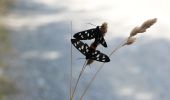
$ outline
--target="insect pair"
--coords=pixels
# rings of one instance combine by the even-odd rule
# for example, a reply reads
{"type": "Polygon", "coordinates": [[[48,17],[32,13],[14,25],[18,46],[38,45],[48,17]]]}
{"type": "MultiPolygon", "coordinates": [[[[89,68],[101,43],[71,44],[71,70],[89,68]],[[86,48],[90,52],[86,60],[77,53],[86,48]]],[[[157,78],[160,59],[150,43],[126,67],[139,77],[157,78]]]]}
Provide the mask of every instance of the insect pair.
{"type": "Polygon", "coordinates": [[[71,39],[72,44],[84,55],[85,55],[87,62],[86,66],[87,65],[90,65],[93,61],[94,60],[101,62],[108,62],[110,61],[109,57],[105,54],[102,53],[98,50],[96,50],[97,46],[100,44],[104,46],[104,47],[108,47],[107,46],[106,42],[104,38],[105,34],[107,31],[107,23],[104,23],[100,26],[98,26],[95,28],[90,29],[76,33],[75,33],[73,37],[76,39],[71,39]],[[82,42],[81,40],[92,40],[90,39],[95,39],[93,43],[89,46],[88,44],[82,42]]]}

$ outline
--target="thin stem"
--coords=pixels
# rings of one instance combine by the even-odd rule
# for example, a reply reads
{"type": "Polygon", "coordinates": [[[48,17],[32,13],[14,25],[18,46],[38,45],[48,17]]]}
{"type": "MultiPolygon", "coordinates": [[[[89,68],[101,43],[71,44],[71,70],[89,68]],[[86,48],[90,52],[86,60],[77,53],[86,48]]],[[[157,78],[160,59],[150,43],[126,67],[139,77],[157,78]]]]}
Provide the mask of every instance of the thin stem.
{"type": "Polygon", "coordinates": [[[95,79],[97,75],[104,65],[106,63],[102,63],[102,64],[97,71],[90,81],[86,88],[85,89],[79,100],[82,100],[83,97],[91,85],[92,83],[95,79]]]}
{"type": "Polygon", "coordinates": [[[118,50],[125,45],[120,44],[122,45],[117,46],[109,55],[109,57],[112,55],[118,50]]]}
{"type": "MultiPolygon", "coordinates": [[[[71,93],[72,95],[72,64],[73,66],[72,59],[72,55],[73,57],[72,52],[72,43],[71,45],[71,49],[70,47],[71,51],[70,49],[71,56],[70,60],[71,58],[70,62],[71,64],[70,77],[70,100],[72,100],[71,93]]],[[[72,37],[72,20],[70,24],[71,24],[71,30],[70,35],[71,33],[71,39],[72,37]]]]}
{"type": "Polygon", "coordinates": [[[79,82],[80,78],[82,75],[86,66],[87,61],[87,59],[84,63],[81,71],[76,82],[76,84],[73,91],[71,98],[73,98],[74,95],[79,82]]]}
{"type": "MultiPolygon", "coordinates": [[[[103,67],[105,63],[102,63],[102,64],[94,75],[85,89],[79,100],[83,100],[82,99],[87,91],[91,85],[92,83],[95,79],[97,75],[103,67]]],[[[117,46],[109,55],[109,57],[112,55],[122,47],[124,46],[125,42],[127,39],[125,39],[122,43],[117,46]]]]}

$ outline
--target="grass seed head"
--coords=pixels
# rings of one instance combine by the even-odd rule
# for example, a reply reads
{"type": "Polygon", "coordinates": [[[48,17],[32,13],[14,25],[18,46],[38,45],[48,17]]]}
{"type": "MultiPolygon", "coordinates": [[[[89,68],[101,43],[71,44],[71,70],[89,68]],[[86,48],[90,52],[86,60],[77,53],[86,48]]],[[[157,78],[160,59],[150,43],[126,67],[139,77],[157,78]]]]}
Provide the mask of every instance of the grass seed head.
{"type": "Polygon", "coordinates": [[[150,19],[144,22],[141,26],[142,29],[146,29],[151,27],[152,25],[156,23],[157,19],[158,18],[153,18],[155,19],[150,19]]]}
{"type": "Polygon", "coordinates": [[[140,32],[140,27],[136,27],[131,31],[130,36],[131,37],[132,37],[136,35],[138,35],[136,34],[140,32]]]}
{"type": "Polygon", "coordinates": [[[155,19],[150,19],[144,22],[140,27],[136,27],[131,31],[130,36],[131,37],[132,37],[138,34],[138,33],[142,33],[146,32],[146,29],[150,28],[152,25],[156,23],[157,19],[158,18],[153,18],[155,19]]]}
{"type": "Polygon", "coordinates": [[[101,25],[100,30],[103,35],[104,37],[105,35],[105,34],[107,31],[108,26],[106,22],[105,22],[101,25]]]}
{"type": "Polygon", "coordinates": [[[129,45],[133,44],[136,40],[136,38],[130,37],[129,37],[124,45],[129,45]]]}

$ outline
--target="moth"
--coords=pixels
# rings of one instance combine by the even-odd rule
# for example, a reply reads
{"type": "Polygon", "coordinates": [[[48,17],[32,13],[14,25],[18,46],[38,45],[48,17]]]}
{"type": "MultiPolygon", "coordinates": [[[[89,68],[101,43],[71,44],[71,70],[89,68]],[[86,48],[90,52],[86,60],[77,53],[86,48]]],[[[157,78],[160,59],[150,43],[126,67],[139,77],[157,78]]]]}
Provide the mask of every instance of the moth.
{"type": "Polygon", "coordinates": [[[75,39],[71,39],[71,41],[75,48],[79,50],[84,56],[85,54],[86,59],[89,60],[89,59],[94,60],[101,62],[109,62],[110,60],[110,58],[106,55],[97,50],[93,48],[88,46],[88,44],[82,42],[82,41],[75,39]]]}
{"type": "Polygon", "coordinates": [[[98,26],[95,28],[90,29],[76,33],[75,33],[73,37],[78,40],[88,40],[95,39],[94,43],[95,43],[96,46],[100,44],[101,44],[105,47],[107,47],[106,41],[105,41],[104,37],[107,31],[107,23],[105,22],[100,26],[98,26]]]}

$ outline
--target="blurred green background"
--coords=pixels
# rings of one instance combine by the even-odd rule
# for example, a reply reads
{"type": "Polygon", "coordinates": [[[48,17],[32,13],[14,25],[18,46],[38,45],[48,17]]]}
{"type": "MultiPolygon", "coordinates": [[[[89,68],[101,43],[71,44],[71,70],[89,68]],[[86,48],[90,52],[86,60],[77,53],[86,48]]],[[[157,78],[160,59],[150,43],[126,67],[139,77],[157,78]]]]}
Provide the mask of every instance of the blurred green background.
{"type": "Polygon", "coordinates": [[[11,53],[10,44],[9,34],[7,28],[6,29],[5,24],[4,17],[10,12],[10,8],[15,2],[15,0],[0,0],[0,100],[4,100],[3,98],[8,95],[14,92],[15,91],[15,87],[13,83],[10,80],[4,73],[5,67],[8,66],[8,61],[7,63],[6,58],[10,56],[11,53]]]}

